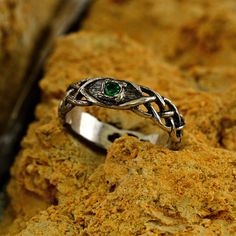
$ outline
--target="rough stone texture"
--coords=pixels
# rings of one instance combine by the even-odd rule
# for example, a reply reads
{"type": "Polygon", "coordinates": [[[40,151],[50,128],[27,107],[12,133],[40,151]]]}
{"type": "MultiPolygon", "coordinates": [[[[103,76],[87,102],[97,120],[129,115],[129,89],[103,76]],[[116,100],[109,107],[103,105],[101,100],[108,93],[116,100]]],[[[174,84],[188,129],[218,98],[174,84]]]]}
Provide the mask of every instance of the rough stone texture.
{"type": "Polygon", "coordinates": [[[236,66],[236,9],[236,2],[233,0],[220,1],[222,0],[132,0],[95,0],[93,5],[83,26],[84,29],[100,32],[114,32],[127,34],[133,38],[150,47],[162,58],[183,68],[186,68],[197,64],[202,65],[217,66],[219,65],[236,66]]]}
{"type": "MultiPolygon", "coordinates": [[[[47,66],[45,76],[41,83],[43,93],[42,102],[37,106],[36,121],[29,127],[28,132],[22,143],[22,148],[12,169],[12,176],[8,189],[11,200],[4,226],[0,227],[3,233],[23,235],[45,235],[45,229],[48,235],[154,235],[162,234],[189,235],[232,235],[236,232],[235,217],[235,209],[236,147],[235,143],[236,119],[236,105],[235,87],[236,71],[221,68],[217,69],[195,68],[184,74],[157,59],[156,55],[143,46],[123,36],[82,32],[59,39],[47,66]],[[86,77],[100,76],[103,75],[132,81],[148,86],[174,101],[183,114],[187,123],[182,145],[180,151],[171,151],[163,147],[140,141],[133,137],[125,136],[115,141],[107,153],[101,153],[75,138],[61,126],[57,118],[57,105],[68,84],[86,77]]],[[[126,111],[116,111],[95,107],[91,107],[87,110],[103,120],[117,124],[117,126],[147,132],[152,132],[157,129],[150,120],[141,118],[126,111]]]]}
{"type": "Polygon", "coordinates": [[[38,41],[41,35],[43,30],[51,18],[60,0],[1,0],[0,3],[0,102],[1,110],[3,111],[0,117],[0,129],[1,131],[2,122],[8,117],[9,113],[16,102],[17,98],[16,94],[19,92],[20,86],[23,82],[22,80],[25,74],[31,59],[32,53],[35,48],[40,42],[38,41]]]}

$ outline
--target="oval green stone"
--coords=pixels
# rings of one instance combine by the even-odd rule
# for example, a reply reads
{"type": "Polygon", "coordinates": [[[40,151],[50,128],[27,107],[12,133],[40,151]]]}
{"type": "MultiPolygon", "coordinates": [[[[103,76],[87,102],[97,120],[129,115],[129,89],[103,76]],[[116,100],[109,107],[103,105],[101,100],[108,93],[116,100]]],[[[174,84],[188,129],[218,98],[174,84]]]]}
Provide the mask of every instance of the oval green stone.
{"type": "Polygon", "coordinates": [[[120,85],[116,82],[114,82],[110,81],[112,82],[108,82],[105,84],[104,91],[105,95],[110,96],[114,96],[118,94],[121,90],[121,89],[120,85]]]}

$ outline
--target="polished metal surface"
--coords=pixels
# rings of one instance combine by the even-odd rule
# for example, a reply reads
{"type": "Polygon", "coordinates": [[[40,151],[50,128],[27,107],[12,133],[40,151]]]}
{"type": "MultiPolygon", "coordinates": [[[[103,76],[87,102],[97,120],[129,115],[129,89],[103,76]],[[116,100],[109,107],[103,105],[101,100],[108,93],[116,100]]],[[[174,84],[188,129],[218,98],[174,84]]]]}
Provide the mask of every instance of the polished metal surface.
{"type": "Polygon", "coordinates": [[[114,139],[123,135],[126,134],[138,137],[139,139],[149,141],[154,144],[159,143],[163,143],[164,138],[165,140],[165,145],[172,149],[177,149],[180,143],[183,134],[184,122],[182,115],[178,111],[175,105],[168,99],[160,95],[156,92],[146,87],[137,85],[128,81],[121,80],[117,80],[110,78],[91,78],[70,85],[65,96],[59,106],[59,116],[61,121],[64,125],[68,126],[77,134],[97,145],[106,149],[110,146],[114,139]],[[157,125],[169,134],[168,139],[166,139],[161,135],[158,133],[147,135],[137,132],[128,130],[121,130],[109,124],[100,121],[88,113],[82,111],[79,107],[95,105],[112,109],[125,109],[131,110],[139,115],[148,118],[153,119],[157,125]],[[106,90],[109,84],[115,87],[113,90],[114,94],[106,94],[106,90]],[[153,108],[155,103],[157,109],[153,108]]]}

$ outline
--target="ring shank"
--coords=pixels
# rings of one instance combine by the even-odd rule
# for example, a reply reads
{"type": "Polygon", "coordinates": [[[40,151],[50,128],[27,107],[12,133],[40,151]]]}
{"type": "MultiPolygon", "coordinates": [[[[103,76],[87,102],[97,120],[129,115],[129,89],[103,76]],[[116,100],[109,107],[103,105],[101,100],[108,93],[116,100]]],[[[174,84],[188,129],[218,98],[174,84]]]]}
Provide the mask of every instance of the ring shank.
{"type": "Polygon", "coordinates": [[[131,136],[134,136],[144,141],[148,141],[154,144],[160,144],[169,147],[170,143],[169,136],[165,132],[161,132],[147,135],[139,132],[129,130],[119,129],[114,126],[104,122],[100,121],[95,117],[88,113],[83,111],[80,107],[75,107],[65,115],[65,124],[69,125],[70,129],[77,134],[100,147],[107,149],[109,148],[115,139],[127,134],[131,136]]]}

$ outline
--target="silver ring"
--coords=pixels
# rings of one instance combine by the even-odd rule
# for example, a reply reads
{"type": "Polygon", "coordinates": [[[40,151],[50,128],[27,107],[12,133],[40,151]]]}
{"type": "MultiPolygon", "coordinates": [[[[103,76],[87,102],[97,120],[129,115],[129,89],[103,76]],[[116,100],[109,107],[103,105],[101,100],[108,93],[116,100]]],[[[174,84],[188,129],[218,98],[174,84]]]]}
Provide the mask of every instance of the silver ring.
{"type": "Polygon", "coordinates": [[[59,106],[58,114],[62,124],[71,129],[72,131],[98,146],[107,149],[115,139],[125,134],[137,137],[142,140],[148,141],[155,144],[160,143],[172,149],[178,149],[183,134],[184,120],[174,104],[168,99],[160,95],[156,92],[146,87],[124,80],[117,80],[110,78],[100,77],[102,78],[90,78],[71,84],[68,88],[66,93],[59,106]],[[168,134],[167,139],[160,133],[156,133],[148,135],[135,131],[119,129],[112,125],[98,120],[97,118],[79,108],[85,106],[90,106],[92,105],[113,109],[122,109],[131,110],[141,116],[152,119],[158,126],[168,134]]]}

